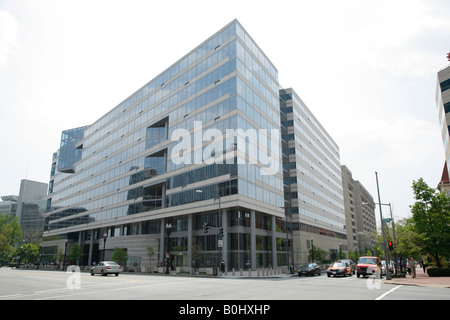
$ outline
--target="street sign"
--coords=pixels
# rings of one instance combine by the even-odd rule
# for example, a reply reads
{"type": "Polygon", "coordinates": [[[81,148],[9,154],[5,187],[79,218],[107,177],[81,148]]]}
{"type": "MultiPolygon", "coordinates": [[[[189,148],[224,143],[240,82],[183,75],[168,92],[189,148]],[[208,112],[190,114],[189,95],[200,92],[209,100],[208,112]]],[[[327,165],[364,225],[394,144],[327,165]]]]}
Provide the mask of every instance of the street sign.
{"type": "Polygon", "coordinates": [[[222,248],[223,246],[223,240],[219,239],[218,242],[218,247],[222,248]]]}
{"type": "Polygon", "coordinates": [[[392,218],[387,218],[383,219],[383,222],[388,223],[392,221],[392,218]]]}

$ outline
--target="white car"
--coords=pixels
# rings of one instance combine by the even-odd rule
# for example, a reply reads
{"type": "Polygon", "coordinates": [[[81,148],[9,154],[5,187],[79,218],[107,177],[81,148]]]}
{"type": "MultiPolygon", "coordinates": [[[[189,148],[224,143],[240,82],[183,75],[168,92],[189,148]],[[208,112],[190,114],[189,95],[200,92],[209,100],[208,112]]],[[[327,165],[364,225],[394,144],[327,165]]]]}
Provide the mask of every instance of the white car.
{"type": "Polygon", "coordinates": [[[96,274],[100,274],[103,276],[105,276],[109,274],[114,274],[117,276],[121,273],[123,269],[120,265],[113,261],[103,261],[101,262],[100,262],[95,266],[90,269],[90,273],[93,277],[95,273],[96,274]]]}

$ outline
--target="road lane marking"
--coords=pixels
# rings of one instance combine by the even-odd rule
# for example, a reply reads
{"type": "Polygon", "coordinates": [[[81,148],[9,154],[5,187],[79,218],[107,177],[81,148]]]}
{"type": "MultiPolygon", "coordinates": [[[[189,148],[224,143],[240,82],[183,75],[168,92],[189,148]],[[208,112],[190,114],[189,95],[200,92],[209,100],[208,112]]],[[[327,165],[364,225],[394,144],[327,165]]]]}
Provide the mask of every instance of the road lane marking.
{"type": "Polygon", "coordinates": [[[389,294],[393,292],[397,289],[403,286],[401,285],[397,285],[399,286],[395,287],[387,292],[386,292],[375,299],[376,300],[380,300],[382,299],[389,294]]]}
{"type": "Polygon", "coordinates": [[[14,297],[22,296],[24,294],[14,294],[10,295],[0,296],[0,299],[6,299],[14,297]]]}
{"type": "Polygon", "coordinates": [[[171,282],[158,283],[154,283],[143,285],[134,286],[130,287],[122,286],[118,288],[115,288],[98,291],[89,291],[87,292],[82,290],[75,290],[79,292],[76,293],[63,295],[49,297],[37,298],[33,300],[40,300],[61,299],[66,299],[69,297],[80,295],[99,294],[106,292],[108,292],[120,290],[141,289],[142,288],[155,287],[163,285],[180,284],[190,284],[198,282],[204,282],[200,280],[195,279],[197,280],[187,281],[180,283],[179,281],[171,282]]]}

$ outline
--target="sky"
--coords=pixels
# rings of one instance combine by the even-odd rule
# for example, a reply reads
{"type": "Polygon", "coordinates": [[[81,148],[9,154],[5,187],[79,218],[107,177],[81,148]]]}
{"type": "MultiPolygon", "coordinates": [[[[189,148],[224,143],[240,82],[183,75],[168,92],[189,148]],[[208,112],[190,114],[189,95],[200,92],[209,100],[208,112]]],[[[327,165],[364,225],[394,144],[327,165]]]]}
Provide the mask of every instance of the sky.
{"type": "MultiPolygon", "coordinates": [[[[277,68],[280,85],[285,88],[292,87],[339,146],[341,162],[349,168],[354,180],[359,180],[378,202],[376,171],[378,175],[381,203],[391,203],[395,220],[411,216],[409,205],[414,203],[412,181],[422,178],[433,188],[440,182],[445,159],[435,99],[437,72],[449,64],[445,56],[450,50],[450,1],[446,0],[314,0],[243,1],[181,0],[150,1],[145,0],[0,0],[0,195],[18,195],[21,178],[48,183],[52,155],[59,147],[61,131],[91,124],[235,18],[239,21],[277,68]]],[[[384,216],[389,214],[388,207],[382,206],[384,216]]]]}

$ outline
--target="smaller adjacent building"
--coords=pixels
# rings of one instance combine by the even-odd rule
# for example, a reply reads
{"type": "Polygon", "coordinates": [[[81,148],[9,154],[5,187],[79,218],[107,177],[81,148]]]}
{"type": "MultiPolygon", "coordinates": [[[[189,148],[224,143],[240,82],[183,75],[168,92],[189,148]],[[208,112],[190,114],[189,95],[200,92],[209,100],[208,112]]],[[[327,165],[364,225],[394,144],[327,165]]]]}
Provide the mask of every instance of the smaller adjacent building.
{"type": "Polygon", "coordinates": [[[283,154],[283,168],[285,199],[285,208],[288,244],[290,239],[292,244],[289,248],[291,252],[291,262],[296,266],[311,260],[310,249],[314,246],[327,251],[327,259],[333,260],[339,251],[347,251],[347,235],[345,229],[345,218],[343,198],[339,147],[311,111],[292,88],[280,89],[280,102],[283,154]]]}
{"type": "Polygon", "coordinates": [[[367,249],[374,250],[376,243],[374,236],[376,233],[375,204],[372,196],[359,181],[353,179],[351,171],[344,165],[341,166],[344,203],[346,220],[347,241],[348,252],[358,252],[358,256],[365,253],[367,249]]]}
{"type": "Polygon", "coordinates": [[[46,210],[48,184],[31,180],[23,179],[20,186],[19,195],[6,195],[1,197],[2,201],[0,204],[0,214],[10,213],[19,219],[23,232],[23,236],[25,240],[38,239],[43,235],[44,217],[46,210]]]}

